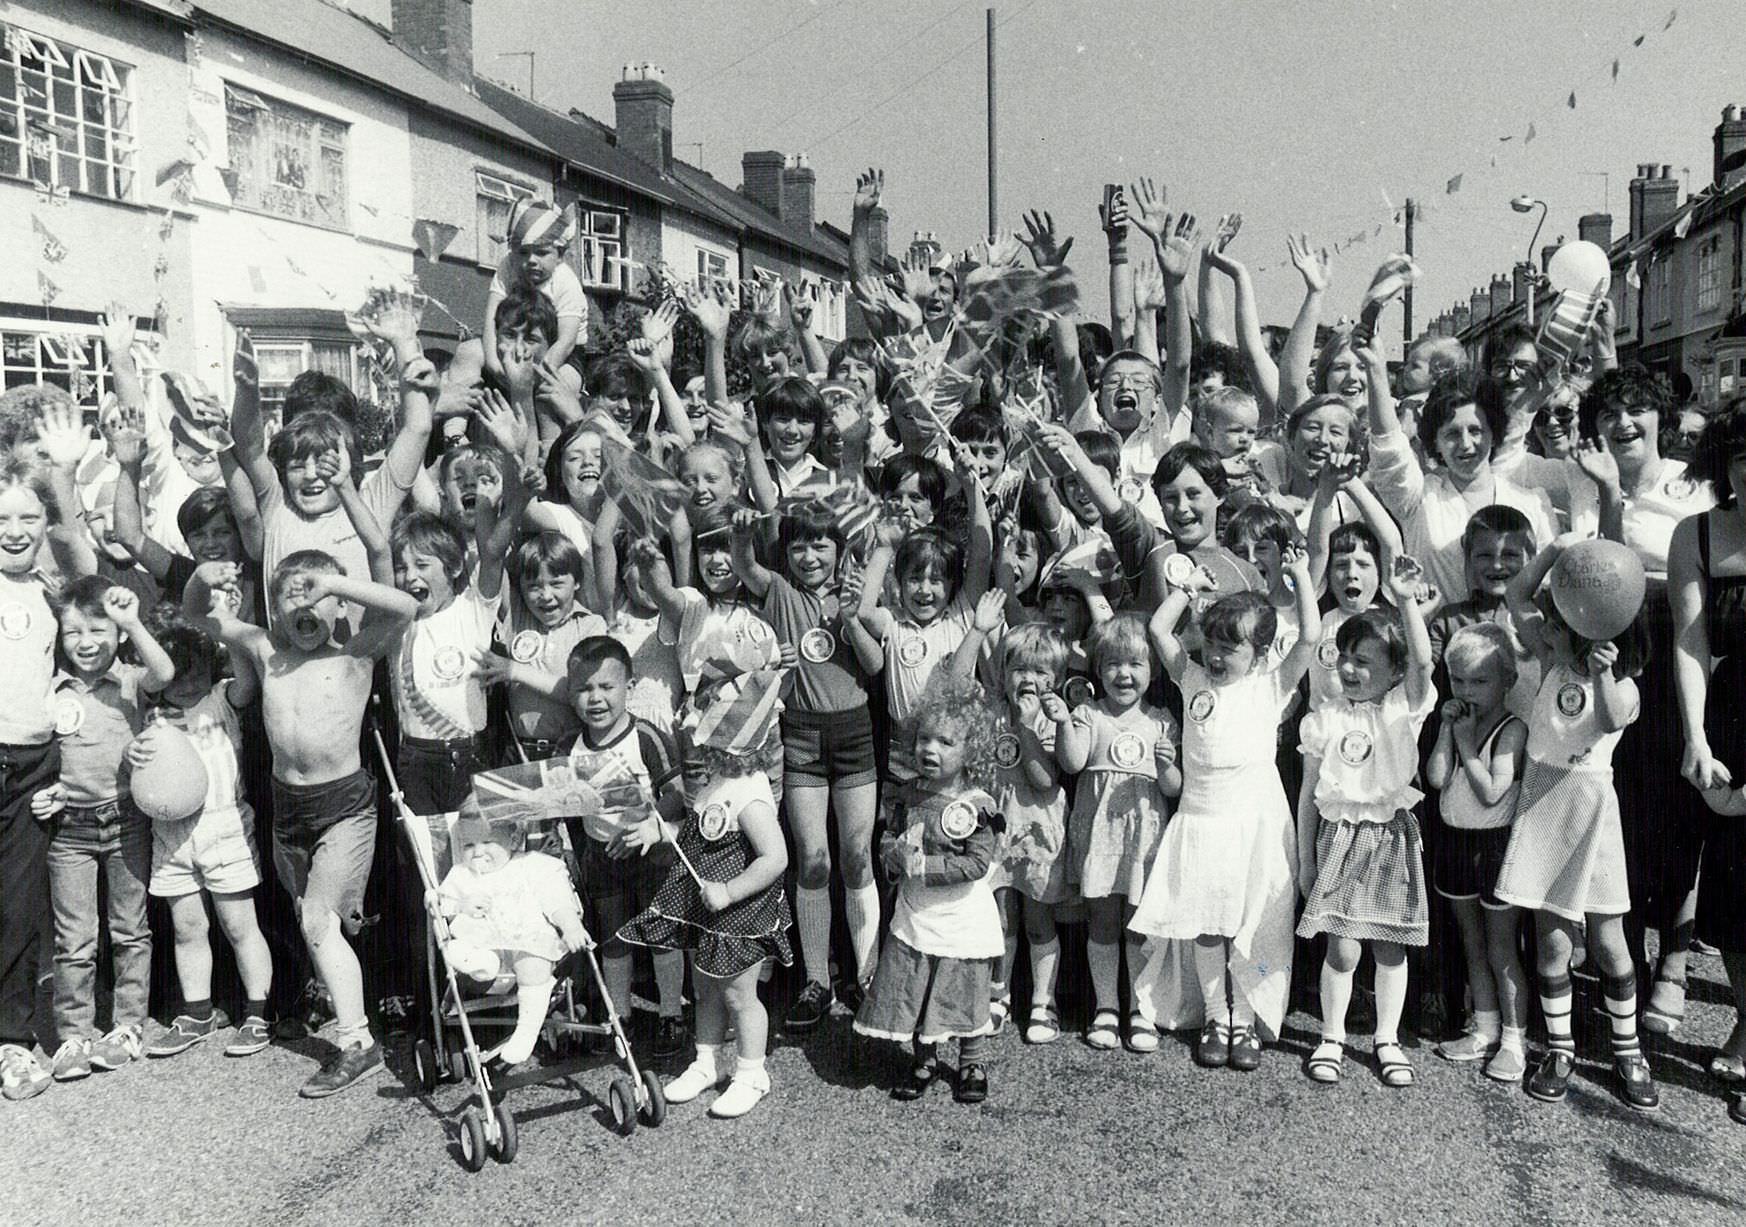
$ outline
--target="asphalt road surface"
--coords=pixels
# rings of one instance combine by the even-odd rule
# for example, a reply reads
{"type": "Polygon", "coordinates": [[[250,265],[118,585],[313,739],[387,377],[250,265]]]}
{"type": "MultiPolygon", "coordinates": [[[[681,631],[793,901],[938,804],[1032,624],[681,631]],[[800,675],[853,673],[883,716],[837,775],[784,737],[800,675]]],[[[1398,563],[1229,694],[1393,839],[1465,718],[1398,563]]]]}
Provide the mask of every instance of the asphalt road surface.
{"type": "Polygon", "coordinates": [[[458,1164],[455,1120],[468,1098],[458,1084],[420,1094],[402,1044],[387,1072],[325,1102],[300,1101],[294,1089],[313,1068],[315,1041],[276,1047],[248,1060],[225,1060],[217,1045],[51,1089],[26,1104],[0,1104],[0,1156],[7,1158],[0,1224],[298,1224],[810,1221],[961,1224],[977,1222],[1330,1223],[1746,1223],[1746,1127],[1734,1125],[1703,1066],[1733,1021],[1717,960],[1695,959],[1689,1018],[1678,1036],[1650,1048],[1664,1103],[1658,1114],[1636,1114],[1614,1095],[1593,988],[1582,1009],[1590,1036],[1569,1101],[1547,1106],[1410,1044],[1419,1084],[1402,1092],[1382,1087],[1363,1038],[1338,1087],[1309,1083],[1300,1066],[1315,1038],[1315,1020],[1298,1013],[1257,1074],[1196,1069],[1186,1036],[1168,1037],[1156,1055],[1092,1052],[1070,1034],[1050,1047],[1026,1047],[1011,1030],[999,1040],[988,1103],[961,1107],[941,1085],[920,1103],[892,1102],[886,1090],[902,1067],[894,1047],[852,1038],[844,1013],[802,1044],[778,1036],[769,1064],[775,1092],[742,1121],[714,1121],[699,1103],[674,1108],[665,1124],[618,1137],[602,1104],[615,1069],[605,1061],[569,1082],[514,1092],[520,1157],[471,1175],[458,1164]]]}

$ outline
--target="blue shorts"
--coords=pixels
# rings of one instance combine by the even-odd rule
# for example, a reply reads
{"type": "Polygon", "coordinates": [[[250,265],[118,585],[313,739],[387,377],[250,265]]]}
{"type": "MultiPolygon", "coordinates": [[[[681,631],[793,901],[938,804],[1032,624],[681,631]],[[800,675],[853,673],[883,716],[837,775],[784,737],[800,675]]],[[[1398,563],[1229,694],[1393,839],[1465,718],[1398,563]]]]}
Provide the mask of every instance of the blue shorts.
{"type": "Polygon", "coordinates": [[[796,785],[820,785],[833,784],[852,786],[874,782],[878,778],[870,710],[864,706],[838,712],[820,713],[784,711],[781,718],[786,778],[796,785]]]}

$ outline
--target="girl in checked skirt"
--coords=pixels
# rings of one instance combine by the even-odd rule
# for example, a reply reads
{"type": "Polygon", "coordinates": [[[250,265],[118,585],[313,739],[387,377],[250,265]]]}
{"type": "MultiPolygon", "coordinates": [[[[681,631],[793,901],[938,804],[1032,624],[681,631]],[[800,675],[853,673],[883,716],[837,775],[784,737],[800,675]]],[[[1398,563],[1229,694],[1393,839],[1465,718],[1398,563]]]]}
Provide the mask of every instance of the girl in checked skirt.
{"type": "Polygon", "coordinates": [[[1428,907],[1419,824],[1413,809],[1424,796],[1412,785],[1418,768],[1418,735],[1435,702],[1431,648],[1424,617],[1415,599],[1421,576],[1417,563],[1403,555],[1395,560],[1388,584],[1399,613],[1379,606],[1348,617],[1336,635],[1339,694],[1305,718],[1300,734],[1305,773],[1298,805],[1299,885],[1307,903],[1297,931],[1299,937],[1329,936],[1321,977],[1322,1039],[1305,1067],[1312,1080],[1339,1081],[1354,974],[1366,942],[1374,956],[1377,1019],[1374,1046],[1383,1082],[1392,1088],[1412,1085],[1414,1072],[1398,1042],[1398,1027],[1406,1000],[1408,973],[1405,947],[1427,944],[1428,907]]]}
{"type": "Polygon", "coordinates": [[[964,1103],[982,1103],[989,1090],[983,1055],[992,1026],[990,1011],[992,974],[1005,952],[1001,920],[989,873],[999,853],[1002,823],[996,801],[981,784],[992,783],[995,750],[993,720],[976,683],[939,670],[929,682],[913,714],[912,747],[918,778],[895,785],[888,826],[880,841],[881,858],[888,873],[900,882],[890,930],[871,985],[853,1025],[861,1035],[913,1043],[914,1061],[908,1078],[892,1089],[894,1099],[918,1100],[937,1078],[937,1045],[954,1037],[961,1039],[955,1098],[964,1103]]]}
{"type": "Polygon", "coordinates": [[[1507,597],[1522,643],[1540,658],[1544,672],[1529,724],[1527,759],[1515,823],[1494,892],[1502,902],[1536,911],[1539,989],[1550,1049],[1526,1088],[1533,1097],[1552,1102],[1565,1098],[1574,1063],[1570,966],[1574,926],[1587,919],[1587,947],[1600,973],[1621,1095],[1632,1108],[1650,1112],[1660,1103],[1637,1033],[1636,974],[1622,924],[1630,907],[1620,815],[1611,762],[1624,728],[1639,717],[1639,696],[1633,680],[1647,655],[1648,638],[1641,615],[1616,639],[1599,643],[1584,640],[1566,624],[1549,598],[1535,595],[1565,546],[1563,537],[1545,549],[1509,586],[1507,597]]]}

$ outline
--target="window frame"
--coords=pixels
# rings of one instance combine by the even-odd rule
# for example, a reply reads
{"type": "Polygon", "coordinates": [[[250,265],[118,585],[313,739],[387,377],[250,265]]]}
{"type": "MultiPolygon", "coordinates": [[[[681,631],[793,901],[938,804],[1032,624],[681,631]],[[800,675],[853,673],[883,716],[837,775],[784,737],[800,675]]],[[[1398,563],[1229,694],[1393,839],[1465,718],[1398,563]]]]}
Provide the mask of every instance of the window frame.
{"type": "Polygon", "coordinates": [[[136,204],[139,177],[133,88],[137,66],[9,23],[0,23],[6,33],[0,47],[0,85],[10,76],[10,92],[0,100],[0,118],[10,119],[11,133],[0,128],[0,150],[15,150],[16,169],[0,171],[0,177],[19,180],[96,199],[136,204]],[[93,104],[101,108],[101,119],[92,119],[87,109],[93,104]],[[27,55],[42,65],[40,69],[24,67],[27,55]],[[39,77],[42,89],[32,86],[26,74],[39,77]],[[96,134],[101,134],[101,148],[90,147],[96,134]],[[93,186],[100,173],[102,186],[93,186]]]}
{"type": "Polygon", "coordinates": [[[1721,236],[1713,235],[1704,240],[1698,247],[1697,288],[1697,310],[1701,313],[1715,311],[1721,307],[1723,299],[1723,289],[1721,273],[1721,236]]]}
{"type": "MultiPolygon", "coordinates": [[[[94,423],[103,398],[113,390],[107,355],[103,347],[101,323],[69,323],[0,315],[0,390],[40,383],[85,393],[75,397],[88,421],[94,423]],[[34,336],[36,340],[30,363],[12,361],[14,337],[34,336]],[[68,339],[78,340],[77,363],[66,360],[75,354],[65,346],[68,339]],[[83,378],[74,378],[77,370],[83,378]]],[[[152,343],[155,334],[140,331],[132,354],[142,383],[146,383],[160,371],[152,343]]]]}
{"type": "MultiPolygon", "coordinates": [[[[226,120],[226,156],[236,176],[231,203],[234,209],[340,233],[351,233],[351,194],[352,188],[351,123],[233,81],[224,80],[223,98],[226,120]],[[305,168],[320,176],[328,164],[325,153],[337,149],[341,180],[338,192],[333,194],[338,206],[336,221],[275,209],[265,194],[266,186],[280,186],[275,178],[274,184],[251,185],[242,175],[236,151],[238,117],[231,107],[234,99],[242,108],[271,116],[279,112],[291,119],[301,119],[311,124],[304,150],[311,155],[305,168]],[[325,135],[324,126],[337,130],[337,138],[330,142],[325,135]],[[245,199],[242,193],[253,186],[254,199],[245,199]]],[[[254,129],[266,153],[271,153],[276,134],[259,128],[254,129]]],[[[325,194],[318,189],[288,189],[305,195],[319,207],[325,194]]],[[[252,165],[257,160],[251,156],[247,161],[252,165]]]]}
{"type": "MultiPolygon", "coordinates": [[[[495,270],[508,253],[507,235],[500,241],[493,238],[486,200],[508,204],[511,210],[518,199],[534,199],[538,197],[538,190],[498,171],[475,167],[475,222],[476,228],[475,261],[481,267],[495,270]]],[[[503,228],[507,231],[507,211],[503,228]]]]}
{"type": "Polygon", "coordinates": [[[567,260],[584,288],[618,294],[626,293],[629,285],[628,266],[622,262],[633,258],[628,239],[628,213],[624,210],[579,199],[574,206],[577,224],[577,237],[570,246],[567,260]],[[616,267],[614,278],[604,280],[596,277],[592,266],[597,260],[602,267],[616,267]],[[595,230],[597,219],[612,219],[611,233],[595,230]],[[620,262],[615,265],[606,263],[615,255],[620,262]],[[591,258],[598,251],[598,258],[591,258]]]}

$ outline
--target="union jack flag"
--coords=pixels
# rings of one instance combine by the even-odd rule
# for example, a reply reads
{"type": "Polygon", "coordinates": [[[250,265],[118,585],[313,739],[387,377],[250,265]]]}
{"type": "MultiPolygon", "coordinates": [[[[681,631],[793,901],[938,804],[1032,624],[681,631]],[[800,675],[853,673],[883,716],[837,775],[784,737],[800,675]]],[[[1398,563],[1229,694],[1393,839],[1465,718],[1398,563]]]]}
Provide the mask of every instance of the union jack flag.
{"type": "Polygon", "coordinates": [[[780,692],[784,675],[781,669],[764,669],[722,681],[707,704],[693,714],[688,730],[691,743],[739,755],[750,753],[767,744],[775,721],[781,710],[780,692]]]}

